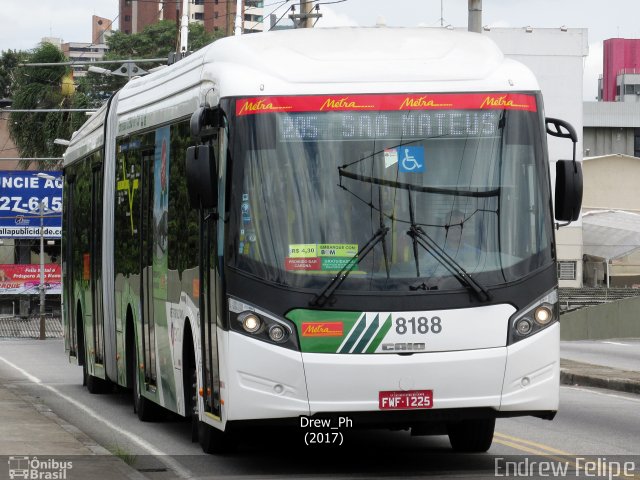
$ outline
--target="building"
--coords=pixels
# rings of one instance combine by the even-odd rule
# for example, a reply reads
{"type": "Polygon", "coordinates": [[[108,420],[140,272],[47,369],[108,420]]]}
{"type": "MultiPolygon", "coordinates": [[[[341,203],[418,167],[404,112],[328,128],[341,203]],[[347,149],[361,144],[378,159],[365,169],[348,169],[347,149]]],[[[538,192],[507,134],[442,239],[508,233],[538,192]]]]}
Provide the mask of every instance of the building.
{"type": "Polygon", "coordinates": [[[613,38],[604,41],[603,73],[600,84],[598,99],[605,102],[624,101],[640,102],[640,39],[633,39],[613,38]]]}
{"type": "MultiPolygon", "coordinates": [[[[103,60],[108,48],[106,44],[102,43],[74,42],[61,43],[60,47],[65,56],[72,62],[93,62],[103,60]]],[[[74,78],[81,77],[87,75],[87,66],[83,64],[83,65],[72,66],[74,78]]]]}
{"type": "MultiPolygon", "coordinates": [[[[112,32],[112,20],[94,15],[92,17],[92,37],[90,42],[63,42],[62,38],[46,37],[42,38],[42,42],[47,42],[57,46],[70,61],[83,63],[99,61],[103,60],[108,49],[106,43],[106,39],[112,32]]],[[[72,66],[74,78],[85,76],[87,72],[87,65],[72,66]]]]}
{"type": "MultiPolygon", "coordinates": [[[[128,34],[141,32],[144,28],[161,20],[169,20],[178,21],[182,16],[182,0],[172,0],[153,2],[141,2],[129,0],[120,0],[119,16],[120,20],[120,31],[128,34]]],[[[207,32],[222,31],[226,35],[233,34],[235,20],[236,0],[191,0],[188,4],[189,8],[188,15],[190,22],[197,22],[203,24],[207,32]]],[[[249,33],[263,31],[264,0],[243,0],[243,33],[249,33]]]]}
{"type": "Polygon", "coordinates": [[[634,102],[617,101],[613,102],[584,102],[584,120],[583,129],[584,157],[597,157],[612,154],[619,154],[640,157],[640,104],[634,102]]]}
{"type": "Polygon", "coordinates": [[[583,218],[584,254],[584,285],[595,287],[600,286],[630,288],[640,288],[640,214],[615,210],[602,211],[585,213],[583,218]]]}
{"type": "MultiPolygon", "coordinates": [[[[584,258],[583,269],[585,286],[637,287],[640,283],[640,198],[637,194],[637,187],[640,183],[640,157],[618,154],[583,158],[584,189],[583,202],[583,242],[584,258]]],[[[607,101],[607,105],[622,104],[607,101]]]]}
{"type": "Polygon", "coordinates": [[[106,44],[106,38],[111,34],[112,30],[112,20],[94,15],[92,17],[92,36],[91,38],[93,43],[102,44],[106,44]]]}

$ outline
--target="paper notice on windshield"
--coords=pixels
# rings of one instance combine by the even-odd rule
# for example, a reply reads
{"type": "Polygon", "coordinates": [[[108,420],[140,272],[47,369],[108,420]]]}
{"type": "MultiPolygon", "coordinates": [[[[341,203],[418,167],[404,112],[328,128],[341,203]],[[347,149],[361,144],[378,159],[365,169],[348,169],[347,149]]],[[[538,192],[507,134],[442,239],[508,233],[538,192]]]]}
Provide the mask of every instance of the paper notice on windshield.
{"type": "Polygon", "coordinates": [[[323,257],[351,257],[358,253],[358,244],[318,244],[318,256],[323,257]]]}
{"type": "Polygon", "coordinates": [[[285,260],[285,269],[288,271],[311,271],[336,272],[347,266],[351,258],[357,255],[358,249],[358,244],[290,244],[288,250],[288,255],[285,260]]]}
{"type": "Polygon", "coordinates": [[[395,147],[391,149],[385,149],[383,153],[384,157],[384,162],[385,168],[388,168],[398,163],[398,151],[395,147]]]}
{"type": "Polygon", "coordinates": [[[318,256],[316,252],[317,248],[317,244],[293,244],[289,246],[289,252],[288,256],[292,258],[313,258],[318,256]]]}

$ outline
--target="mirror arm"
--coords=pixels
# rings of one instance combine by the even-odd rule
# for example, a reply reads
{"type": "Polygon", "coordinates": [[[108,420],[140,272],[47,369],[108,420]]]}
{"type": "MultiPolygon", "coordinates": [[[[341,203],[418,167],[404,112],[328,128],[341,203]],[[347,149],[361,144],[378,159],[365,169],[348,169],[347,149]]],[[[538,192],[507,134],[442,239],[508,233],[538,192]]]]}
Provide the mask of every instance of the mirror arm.
{"type": "Polygon", "coordinates": [[[574,222],[569,221],[565,223],[563,223],[555,222],[556,231],[563,227],[565,227],[569,225],[574,222]]]}

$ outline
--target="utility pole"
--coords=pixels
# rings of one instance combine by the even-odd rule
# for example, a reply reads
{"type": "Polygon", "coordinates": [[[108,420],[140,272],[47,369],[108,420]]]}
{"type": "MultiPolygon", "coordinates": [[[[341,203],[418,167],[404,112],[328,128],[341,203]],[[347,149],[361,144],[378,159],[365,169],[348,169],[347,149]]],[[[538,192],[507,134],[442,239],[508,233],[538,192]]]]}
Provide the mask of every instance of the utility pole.
{"type": "Polygon", "coordinates": [[[40,221],[40,252],[39,256],[40,264],[39,278],[40,276],[39,295],[39,340],[46,340],[45,300],[45,291],[46,289],[44,279],[44,230],[43,225],[44,207],[44,203],[41,201],[39,205],[40,221]]]}
{"type": "Polygon", "coordinates": [[[300,12],[301,16],[300,23],[303,28],[312,28],[313,26],[311,14],[313,13],[313,4],[311,0],[300,0],[300,12]]]}
{"type": "Polygon", "coordinates": [[[234,28],[234,35],[237,36],[242,34],[243,16],[243,0],[237,0],[236,5],[236,12],[234,28]]]}
{"type": "Polygon", "coordinates": [[[468,31],[472,32],[481,33],[482,31],[482,0],[468,0],[468,31]]]}
{"type": "MultiPolygon", "coordinates": [[[[314,8],[313,1],[315,0],[300,0],[299,6],[300,10],[299,14],[293,13],[288,16],[294,22],[295,28],[311,28],[314,26],[313,19],[318,19],[322,17],[322,14],[318,12],[319,8],[317,4],[314,8]],[[315,7],[316,13],[313,12],[315,7]]],[[[295,6],[291,6],[292,11],[295,11],[295,6]]]]}
{"type": "Polygon", "coordinates": [[[179,53],[180,57],[186,56],[188,52],[188,34],[189,12],[189,0],[183,0],[182,7],[182,16],[180,22],[180,40],[179,53]]]}

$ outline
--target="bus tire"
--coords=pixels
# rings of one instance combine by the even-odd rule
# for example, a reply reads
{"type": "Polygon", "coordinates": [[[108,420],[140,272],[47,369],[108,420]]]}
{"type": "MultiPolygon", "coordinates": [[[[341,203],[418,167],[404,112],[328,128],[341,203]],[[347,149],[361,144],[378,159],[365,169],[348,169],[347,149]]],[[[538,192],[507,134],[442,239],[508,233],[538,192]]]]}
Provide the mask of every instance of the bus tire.
{"type": "Polygon", "coordinates": [[[491,446],[493,438],[495,426],[495,417],[488,419],[472,419],[449,423],[447,427],[450,443],[454,451],[460,452],[475,453],[486,452],[491,446]]]}
{"type": "Polygon", "coordinates": [[[94,376],[88,373],[87,365],[86,360],[83,366],[83,383],[91,394],[99,394],[104,393],[108,391],[109,384],[107,381],[94,376]]]}
{"type": "Polygon", "coordinates": [[[231,442],[228,433],[217,429],[199,420],[198,425],[198,436],[199,442],[203,451],[208,454],[219,454],[231,451],[231,442]]]}
{"type": "Polygon", "coordinates": [[[189,376],[191,382],[189,407],[191,411],[192,441],[198,440],[203,451],[208,454],[217,454],[229,452],[231,449],[231,443],[228,433],[219,430],[199,420],[198,405],[197,401],[198,397],[197,376],[196,369],[192,365],[189,376]]]}
{"type": "Polygon", "coordinates": [[[132,379],[132,386],[134,410],[140,421],[146,422],[153,421],[157,418],[157,408],[155,404],[141,394],[139,373],[138,368],[139,363],[138,358],[137,349],[134,345],[135,353],[135,362],[132,371],[133,378],[132,379]]]}

